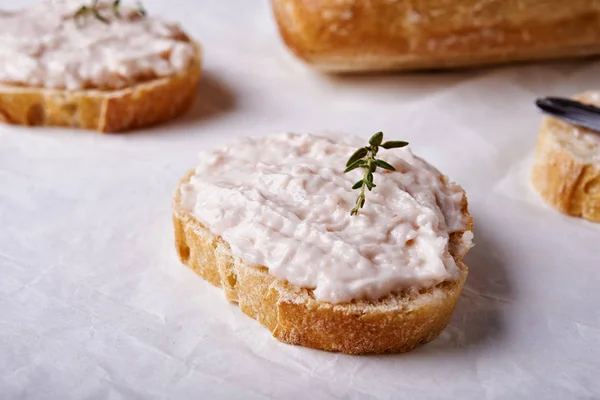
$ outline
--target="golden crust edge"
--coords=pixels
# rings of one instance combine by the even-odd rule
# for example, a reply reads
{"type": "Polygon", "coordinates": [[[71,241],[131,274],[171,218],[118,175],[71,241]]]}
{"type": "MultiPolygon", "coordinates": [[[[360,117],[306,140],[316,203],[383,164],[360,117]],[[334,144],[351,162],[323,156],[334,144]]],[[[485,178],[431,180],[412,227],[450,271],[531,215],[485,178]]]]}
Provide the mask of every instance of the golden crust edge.
{"type": "MultiPolygon", "coordinates": [[[[342,352],[348,354],[391,353],[407,352],[436,338],[448,325],[469,271],[462,261],[467,251],[460,252],[455,257],[461,273],[459,280],[454,282],[444,282],[435,287],[415,295],[394,295],[374,302],[364,301],[335,305],[316,301],[308,291],[278,280],[271,276],[266,269],[249,266],[237,257],[233,256],[227,243],[215,235],[181,208],[179,190],[177,190],[173,203],[173,217],[176,247],[180,260],[195,272],[217,287],[223,288],[226,298],[233,303],[237,303],[242,311],[269,329],[275,338],[285,343],[324,350],[342,352]]],[[[473,220],[469,213],[465,194],[463,205],[463,213],[467,219],[467,230],[472,230],[473,220]]],[[[462,234],[453,236],[452,240],[457,243],[462,238],[462,234]]],[[[181,180],[181,184],[187,182],[194,171],[181,180]]]]}
{"type": "Polygon", "coordinates": [[[187,70],[178,74],[141,83],[119,90],[82,90],[72,91],[41,88],[33,88],[0,84],[0,121],[14,125],[57,127],[71,127],[95,130],[103,133],[122,132],[138,128],[153,126],[172,119],[185,112],[194,100],[201,75],[201,47],[196,44],[197,54],[187,70]]]}

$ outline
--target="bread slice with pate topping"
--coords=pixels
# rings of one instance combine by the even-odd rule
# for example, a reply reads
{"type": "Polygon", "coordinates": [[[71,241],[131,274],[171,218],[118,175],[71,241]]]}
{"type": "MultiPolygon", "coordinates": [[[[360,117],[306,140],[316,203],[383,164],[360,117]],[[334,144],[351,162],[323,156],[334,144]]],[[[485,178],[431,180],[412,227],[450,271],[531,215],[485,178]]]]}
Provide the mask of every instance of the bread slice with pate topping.
{"type": "MultiPolygon", "coordinates": [[[[539,134],[536,151],[535,161],[532,172],[532,183],[534,187],[545,201],[563,213],[597,222],[600,222],[600,133],[566,123],[551,117],[544,117],[539,134]]],[[[596,106],[600,106],[600,92],[594,91],[589,91],[575,97],[577,101],[596,106]]]]}
{"type": "MultiPolygon", "coordinates": [[[[310,135],[282,134],[239,142],[220,150],[201,155],[201,165],[182,179],[173,202],[176,247],[181,261],[213,285],[223,288],[226,298],[270,330],[275,338],[285,343],[350,354],[405,352],[436,338],[448,324],[467,276],[467,268],[462,260],[472,245],[472,222],[463,190],[428,164],[405,149],[384,150],[378,154],[397,170],[374,173],[375,188],[367,192],[365,205],[355,217],[350,215],[357,193],[350,188],[359,171],[344,174],[344,161],[353,151],[346,141],[310,135]]],[[[353,139],[349,143],[362,143],[353,139]]]]}
{"type": "Polygon", "coordinates": [[[185,112],[194,100],[201,74],[201,47],[194,42],[175,24],[165,22],[146,14],[145,10],[119,6],[115,9],[112,1],[106,0],[88,4],[82,0],[57,0],[41,2],[17,11],[0,11],[0,35],[2,42],[0,53],[0,121],[12,124],[32,126],[64,126],[96,130],[102,132],[118,132],[154,125],[171,119],[185,112]]]}

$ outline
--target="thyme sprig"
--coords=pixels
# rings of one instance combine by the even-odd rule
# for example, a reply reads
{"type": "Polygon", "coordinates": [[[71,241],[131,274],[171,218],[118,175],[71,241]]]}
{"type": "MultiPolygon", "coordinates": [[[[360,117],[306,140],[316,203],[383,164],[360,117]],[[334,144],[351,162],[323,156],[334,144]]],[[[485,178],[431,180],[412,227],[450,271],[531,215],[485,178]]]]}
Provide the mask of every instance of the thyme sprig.
{"type": "MultiPolygon", "coordinates": [[[[101,0],[92,0],[92,3],[88,5],[83,5],[73,14],[73,18],[78,25],[80,25],[81,19],[88,16],[92,16],[103,23],[108,24],[110,21],[99,12],[104,8],[103,4],[99,4],[101,0]]],[[[121,0],[114,0],[111,5],[110,8],[115,16],[119,19],[121,17],[120,8],[121,4],[121,0]]],[[[144,17],[147,15],[147,11],[140,2],[138,2],[136,12],[139,16],[144,17]]]]}
{"type": "Polygon", "coordinates": [[[360,189],[360,193],[356,201],[355,207],[351,210],[350,215],[353,216],[357,214],[360,209],[364,207],[365,201],[365,188],[369,191],[376,187],[373,181],[373,173],[379,168],[391,171],[395,171],[394,167],[383,160],[375,158],[380,148],[386,149],[399,148],[407,146],[409,142],[401,141],[391,141],[383,142],[383,132],[378,132],[369,139],[369,146],[362,147],[356,150],[347,161],[344,174],[358,168],[364,168],[364,173],[363,178],[355,183],[352,187],[353,190],[360,189]]]}

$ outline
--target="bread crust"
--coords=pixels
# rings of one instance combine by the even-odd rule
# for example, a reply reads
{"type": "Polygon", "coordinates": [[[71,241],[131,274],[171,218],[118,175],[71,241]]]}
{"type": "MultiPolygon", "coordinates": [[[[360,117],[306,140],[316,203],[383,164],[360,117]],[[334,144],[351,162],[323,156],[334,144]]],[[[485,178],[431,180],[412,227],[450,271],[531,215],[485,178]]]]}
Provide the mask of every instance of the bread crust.
{"type": "Polygon", "coordinates": [[[172,119],[186,111],[194,100],[201,74],[201,53],[200,46],[196,45],[197,55],[187,70],[178,74],[141,83],[120,90],[70,90],[39,88],[0,84],[0,121],[12,124],[31,126],[62,126],[96,130],[102,132],[120,132],[154,125],[172,119]]]}
{"type": "Polygon", "coordinates": [[[600,53],[600,3],[587,0],[485,0],[404,0],[400,1],[378,0],[271,0],[274,13],[283,41],[299,57],[321,70],[333,72],[355,72],[393,70],[435,69],[484,65],[520,61],[586,56],[600,53]]]}
{"type": "MultiPolygon", "coordinates": [[[[569,132],[573,130],[573,126],[550,117],[544,117],[540,130],[536,150],[535,160],[531,177],[533,186],[545,201],[563,213],[596,222],[600,222],[600,163],[583,159],[572,152],[557,139],[556,132],[569,132]]],[[[599,105],[597,101],[590,101],[594,97],[592,91],[575,97],[581,101],[592,104],[599,105]]],[[[578,141],[577,137],[573,136],[572,141],[578,141]]]]}
{"type": "MultiPolygon", "coordinates": [[[[223,288],[226,297],[230,302],[237,303],[242,311],[269,329],[275,338],[285,343],[350,354],[405,352],[436,338],[447,325],[457,302],[468,271],[462,260],[468,250],[461,247],[462,232],[452,233],[450,250],[460,269],[459,281],[442,283],[433,288],[412,294],[396,294],[377,301],[355,301],[351,303],[337,305],[316,301],[311,290],[296,287],[284,281],[278,280],[269,274],[267,268],[250,266],[238,257],[233,255],[228,244],[221,238],[213,234],[190,214],[183,210],[180,203],[180,193],[178,189],[173,202],[173,217],[176,247],[180,260],[195,272],[214,285],[223,288]]],[[[463,205],[463,213],[467,222],[466,230],[472,230],[473,221],[469,214],[465,195],[463,205]]],[[[182,180],[181,184],[189,181],[193,171],[182,180]]]]}

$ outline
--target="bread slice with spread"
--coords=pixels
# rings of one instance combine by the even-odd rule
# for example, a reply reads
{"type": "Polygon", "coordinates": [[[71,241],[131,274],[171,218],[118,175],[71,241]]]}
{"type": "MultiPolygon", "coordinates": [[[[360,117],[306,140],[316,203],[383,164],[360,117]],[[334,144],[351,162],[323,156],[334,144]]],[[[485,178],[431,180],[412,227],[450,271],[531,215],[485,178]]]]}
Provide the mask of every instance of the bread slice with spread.
{"type": "Polygon", "coordinates": [[[32,126],[67,126],[107,132],[124,131],[156,124],[169,120],[186,111],[194,99],[201,73],[201,49],[178,26],[147,15],[142,8],[130,8],[113,1],[56,0],[41,2],[20,10],[0,12],[0,120],[7,123],[32,126]]]}
{"type": "MultiPolygon", "coordinates": [[[[600,222],[600,133],[566,123],[552,117],[544,117],[540,130],[532,174],[532,184],[546,202],[563,213],[597,222],[600,222]]],[[[600,92],[594,92],[590,91],[574,97],[580,102],[600,107],[600,92]]]]}
{"type": "Polygon", "coordinates": [[[257,139],[244,139],[218,150],[201,154],[200,165],[182,180],[174,199],[174,219],[176,246],[181,261],[213,285],[222,287],[228,300],[238,304],[242,311],[265,326],[282,342],[325,350],[356,354],[408,351],[437,337],[449,321],[468,273],[463,258],[471,247],[473,222],[467,208],[467,199],[462,189],[407,149],[380,150],[378,166],[386,166],[375,171],[356,169],[344,174],[346,159],[363,143],[361,139],[299,134],[279,134],[257,139]],[[363,190],[353,182],[363,175],[369,182],[362,204],[354,216],[351,212],[363,190]]]}

